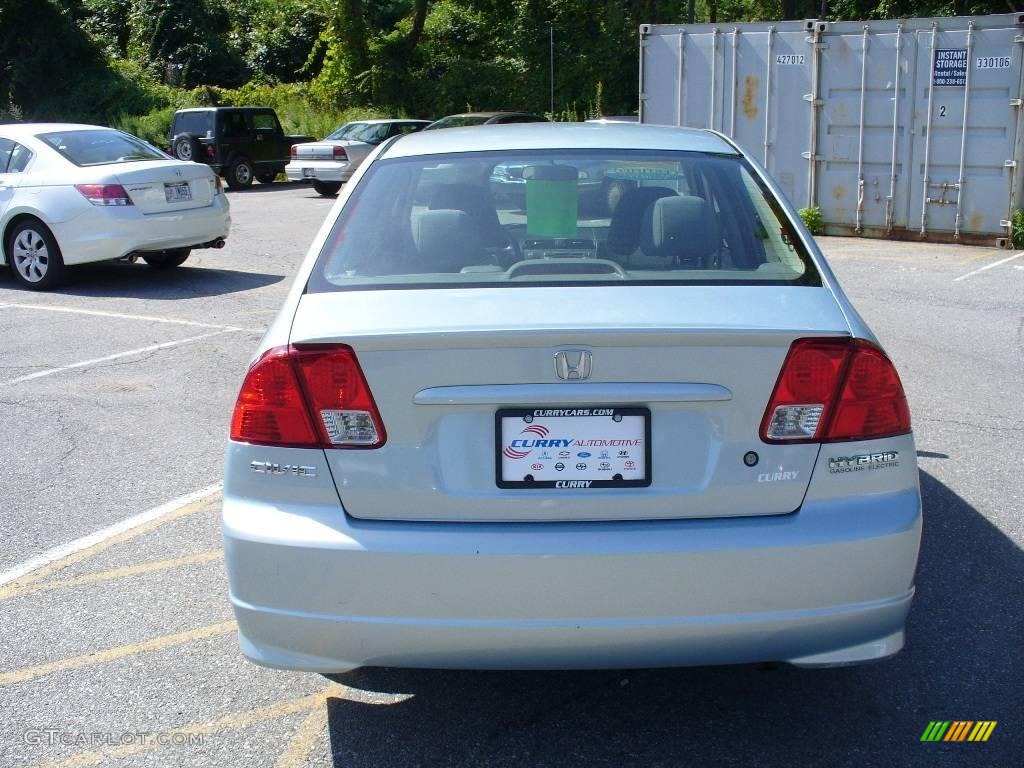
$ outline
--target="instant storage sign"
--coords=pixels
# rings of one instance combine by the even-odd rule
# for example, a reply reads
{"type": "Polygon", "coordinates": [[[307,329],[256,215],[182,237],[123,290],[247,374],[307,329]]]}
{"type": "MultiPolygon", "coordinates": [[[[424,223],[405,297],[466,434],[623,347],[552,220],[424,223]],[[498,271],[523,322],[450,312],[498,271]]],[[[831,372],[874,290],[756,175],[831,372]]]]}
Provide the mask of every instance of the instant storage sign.
{"type": "Polygon", "coordinates": [[[953,49],[935,49],[934,54],[933,81],[935,86],[945,86],[966,87],[968,60],[968,52],[966,48],[955,48],[953,49]]]}

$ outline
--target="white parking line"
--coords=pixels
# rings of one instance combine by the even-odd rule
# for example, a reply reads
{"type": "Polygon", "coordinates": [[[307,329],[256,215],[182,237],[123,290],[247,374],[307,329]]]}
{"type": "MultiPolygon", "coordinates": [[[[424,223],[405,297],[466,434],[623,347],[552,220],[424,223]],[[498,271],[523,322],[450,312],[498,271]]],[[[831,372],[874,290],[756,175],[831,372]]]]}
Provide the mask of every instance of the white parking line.
{"type": "Polygon", "coordinates": [[[136,355],[180,345],[235,331],[231,330],[220,330],[188,338],[161,343],[122,352],[98,358],[91,359],[37,372],[6,381],[0,381],[0,386],[8,386],[64,372],[69,370],[76,369],[125,357],[136,355]]]}
{"type": "Polygon", "coordinates": [[[223,486],[220,482],[197,491],[187,494],[71,542],[51,549],[0,574],[0,587],[22,577],[29,573],[103,541],[123,533],[220,491],[223,486]]]}
{"type": "Polygon", "coordinates": [[[1005,258],[972,271],[954,279],[953,282],[957,282],[978,274],[987,270],[991,269],[1019,258],[1024,255],[1024,251],[1005,258]]]}
{"type": "Polygon", "coordinates": [[[263,332],[263,329],[247,328],[218,324],[214,324],[173,318],[109,312],[104,311],[52,306],[15,303],[0,304],[0,308],[13,308],[43,311],[60,312],[112,318],[164,323],[218,329],[229,331],[263,332]]]}

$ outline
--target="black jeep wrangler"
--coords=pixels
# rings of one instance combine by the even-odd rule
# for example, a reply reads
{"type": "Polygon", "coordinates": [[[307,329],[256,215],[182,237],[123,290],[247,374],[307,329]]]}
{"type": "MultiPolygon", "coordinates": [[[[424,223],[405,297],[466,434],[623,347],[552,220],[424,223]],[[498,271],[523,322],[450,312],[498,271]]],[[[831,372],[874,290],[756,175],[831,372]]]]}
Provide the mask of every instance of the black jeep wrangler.
{"type": "Polygon", "coordinates": [[[169,153],[177,159],[209,164],[218,175],[224,176],[229,187],[233,189],[250,187],[254,178],[265,184],[271,184],[289,161],[291,147],[296,144],[314,141],[314,136],[284,135],[279,119],[273,109],[260,107],[216,107],[183,109],[176,112],[171,125],[169,153]]]}

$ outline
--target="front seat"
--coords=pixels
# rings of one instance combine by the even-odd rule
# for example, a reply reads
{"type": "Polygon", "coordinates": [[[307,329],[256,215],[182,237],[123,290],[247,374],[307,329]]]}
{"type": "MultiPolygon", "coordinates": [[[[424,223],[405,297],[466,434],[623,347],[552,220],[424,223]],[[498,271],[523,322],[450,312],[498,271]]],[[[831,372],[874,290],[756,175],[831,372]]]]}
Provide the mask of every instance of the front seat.
{"type": "Polygon", "coordinates": [[[659,199],[650,204],[644,214],[639,246],[645,256],[666,261],[670,266],[680,266],[698,269],[708,266],[719,250],[720,240],[715,213],[705,199],[695,196],[674,196],[659,199]]]}
{"type": "Polygon", "coordinates": [[[509,236],[501,225],[489,190],[481,187],[468,184],[453,183],[439,185],[432,191],[428,206],[429,210],[456,210],[465,212],[474,226],[478,229],[481,243],[487,247],[506,247],[509,243],[509,236]]]}
{"type": "Polygon", "coordinates": [[[659,187],[640,187],[627,190],[616,207],[610,221],[606,244],[610,255],[627,258],[634,253],[638,246],[644,213],[653,202],[659,199],[677,195],[671,188],[659,187]]]}
{"type": "Polygon", "coordinates": [[[420,272],[458,272],[464,267],[484,263],[484,254],[477,229],[466,212],[458,209],[423,211],[413,216],[412,223],[413,240],[419,258],[416,267],[420,272]]]}

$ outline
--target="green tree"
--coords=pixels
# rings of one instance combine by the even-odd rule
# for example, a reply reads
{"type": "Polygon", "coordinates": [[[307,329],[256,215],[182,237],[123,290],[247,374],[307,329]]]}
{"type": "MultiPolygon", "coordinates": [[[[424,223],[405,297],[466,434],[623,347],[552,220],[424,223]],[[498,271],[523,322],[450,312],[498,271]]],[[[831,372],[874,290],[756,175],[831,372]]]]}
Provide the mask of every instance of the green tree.
{"type": "Polygon", "coordinates": [[[144,92],[110,67],[101,49],[77,24],[77,16],[82,10],[78,3],[58,0],[5,0],[0,7],[0,108],[10,112],[12,104],[27,120],[85,120],[103,122],[122,111],[146,112],[154,105],[144,92]]]}
{"type": "Polygon", "coordinates": [[[128,48],[130,29],[129,23],[133,7],[133,0],[84,0],[83,4],[84,16],[81,22],[82,28],[99,44],[103,47],[108,56],[124,58],[128,48]]]}
{"type": "Polygon", "coordinates": [[[263,82],[295,82],[308,79],[320,71],[324,47],[318,44],[323,29],[327,26],[332,0],[223,0],[223,7],[230,21],[230,30],[227,36],[227,45],[245,63],[255,80],[263,82]]]}
{"type": "Polygon", "coordinates": [[[423,33],[429,4],[427,0],[414,0],[364,4],[363,0],[336,0],[328,31],[328,45],[320,84],[323,91],[340,100],[349,100],[359,104],[396,104],[395,98],[408,94],[407,83],[399,85],[399,75],[410,69],[417,57],[417,48],[423,33]]]}
{"type": "Polygon", "coordinates": [[[188,87],[204,84],[238,86],[248,79],[248,73],[242,61],[228,45],[226,39],[230,29],[230,21],[223,5],[201,0],[135,0],[130,19],[129,56],[141,64],[159,81],[188,87]]]}

